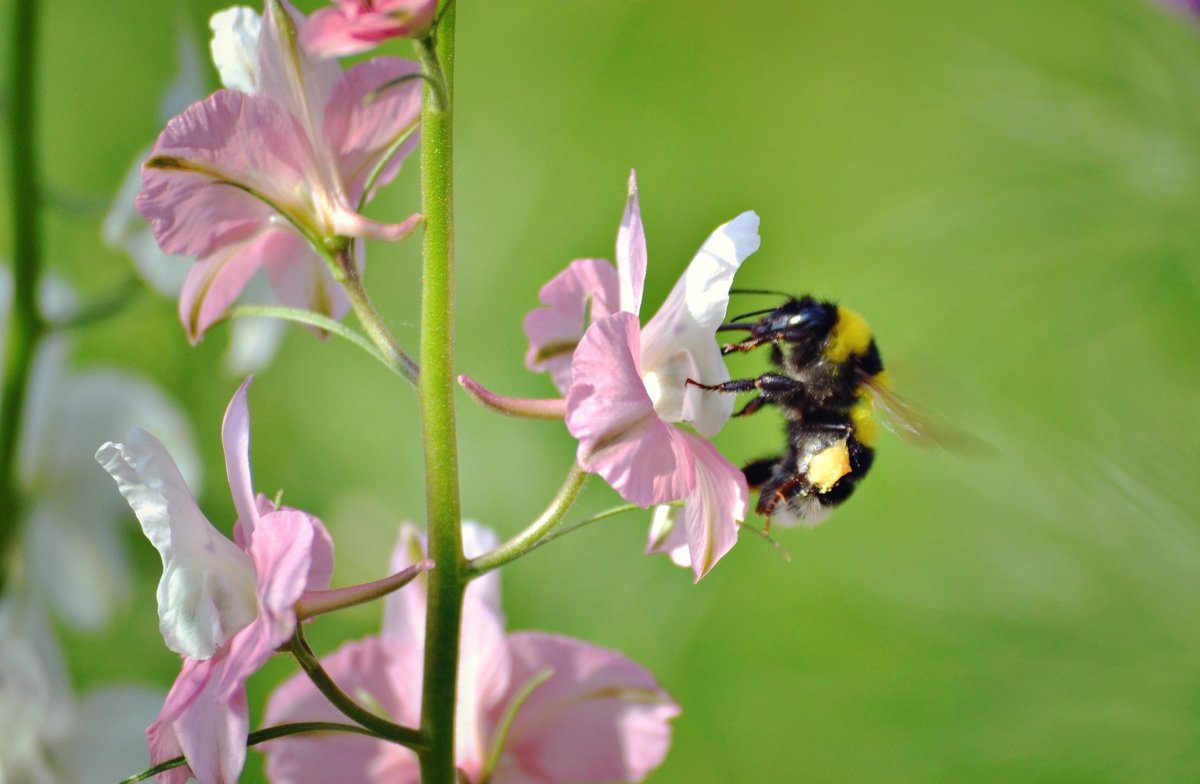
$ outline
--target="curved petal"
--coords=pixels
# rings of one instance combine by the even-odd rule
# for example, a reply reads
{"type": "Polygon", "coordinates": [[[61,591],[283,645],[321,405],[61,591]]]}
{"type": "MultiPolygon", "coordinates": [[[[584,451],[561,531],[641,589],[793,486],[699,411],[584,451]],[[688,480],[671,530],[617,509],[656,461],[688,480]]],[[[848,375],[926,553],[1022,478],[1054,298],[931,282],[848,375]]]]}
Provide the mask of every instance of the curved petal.
{"type": "MultiPolygon", "coordinates": [[[[458,676],[456,734],[456,756],[459,766],[473,776],[481,771],[488,752],[488,735],[485,713],[503,699],[509,685],[507,651],[504,640],[504,616],[500,607],[499,572],[493,572],[472,582],[467,588],[463,603],[461,640],[458,676]]],[[[466,557],[477,557],[497,547],[500,541],[493,530],[472,521],[463,521],[463,547],[466,557]]]]}
{"type": "MultiPolygon", "coordinates": [[[[675,356],[681,351],[688,352],[703,383],[716,384],[730,379],[714,335],[726,314],[733,277],[743,261],[759,247],[758,216],[752,212],[747,212],[716,229],[703,245],[660,309],[644,328],[641,359],[644,371],[668,376],[670,368],[680,368],[675,356]]],[[[679,412],[666,416],[669,420],[690,422],[702,435],[710,436],[719,431],[732,412],[734,401],[732,396],[707,393],[695,387],[687,387],[679,412]]],[[[682,389],[685,379],[679,378],[672,382],[682,389]]]]}
{"type": "Polygon", "coordinates": [[[208,256],[199,259],[191,266],[180,292],[179,309],[180,320],[190,341],[197,344],[207,329],[220,319],[239,296],[262,264],[268,249],[279,246],[281,238],[298,237],[289,230],[275,230],[249,236],[239,241],[232,241],[208,256]]]}
{"type": "Polygon", "coordinates": [[[619,280],[620,292],[620,310],[636,315],[640,314],[640,305],[642,300],[647,261],[646,245],[639,204],[636,177],[636,172],[631,170],[628,185],[628,192],[626,205],[619,228],[616,243],[616,266],[619,280]]]}
{"type": "Polygon", "coordinates": [[[136,428],[128,433],[125,445],[108,442],[96,453],[96,459],[113,477],[141,524],[144,532],[161,555],[165,569],[158,588],[160,629],[168,648],[195,659],[209,658],[223,642],[248,625],[258,614],[254,597],[255,571],[250,558],[216,530],[201,513],[166,449],[150,435],[136,428]]]}
{"type": "MultiPolygon", "coordinates": [[[[357,735],[325,733],[280,738],[257,747],[266,755],[267,778],[276,784],[327,784],[331,782],[388,782],[392,784],[418,784],[420,766],[414,753],[398,745],[357,735]]],[[[347,694],[366,695],[392,721],[415,727],[419,720],[421,669],[421,651],[400,643],[373,637],[345,645],[321,661],[326,671],[347,694]],[[415,683],[416,689],[405,688],[415,683]]],[[[345,717],[324,698],[303,674],[297,674],[286,681],[272,693],[266,706],[264,722],[267,726],[299,721],[346,721],[345,717]]]]}
{"type": "Polygon", "coordinates": [[[257,49],[262,26],[262,18],[254,9],[244,6],[234,6],[215,13],[210,19],[209,25],[213,35],[210,45],[212,59],[224,87],[248,93],[257,92],[257,49]]]}
{"type": "MultiPolygon", "coordinates": [[[[508,636],[513,689],[521,688],[539,673],[549,670],[554,674],[534,690],[518,712],[505,745],[505,758],[494,779],[506,781],[504,770],[525,773],[531,780],[546,782],[605,781],[641,782],[664,759],[671,741],[670,720],[679,714],[680,709],[646,669],[618,653],[575,640],[537,632],[521,632],[508,636]]],[[[492,718],[497,721],[504,706],[498,706],[492,718]]]]}
{"type": "Polygon", "coordinates": [[[565,395],[570,384],[572,353],[590,324],[619,310],[619,285],[616,271],[609,261],[601,259],[577,259],[542,287],[538,297],[543,306],[530,312],[524,320],[524,330],[530,344],[525,359],[526,367],[535,372],[549,372],[556,387],[565,395]]]}
{"type": "Polygon", "coordinates": [[[667,554],[673,563],[684,568],[690,567],[691,561],[685,529],[680,523],[681,508],[675,506],[662,505],[654,507],[645,554],[667,554]]]}
{"type": "Polygon", "coordinates": [[[250,439],[247,394],[252,377],[247,377],[239,387],[229,403],[222,422],[222,438],[228,482],[241,529],[249,540],[253,538],[253,533],[258,517],[250,465],[249,445],[250,439]]]}
{"type": "Polygon", "coordinates": [[[155,778],[160,784],[185,784],[191,774],[200,782],[236,782],[244,764],[249,723],[244,689],[232,699],[221,693],[221,674],[230,667],[231,648],[223,648],[210,660],[185,659],[182,669],[167,697],[158,717],[146,730],[152,764],[158,764],[183,754],[189,766],[168,771],[155,778]]]}
{"type": "Polygon", "coordinates": [[[745,519],[748,504],[749,490],[743,473],[725,458],[705,439],[692,433],[684,433],[684,437],[694,454],[697,480],[695,490],[686,498],[679,523],[686,534],[691,567],[698,582],[733,546],[738,536],[738,521],[745,519]]]}
{"type": "Polygon", "coordinates": [[[639,363],[640,339],[638,323],[634,315],[622,312],[596,322],[588,330],[575,351],[572,368],[573,378],[567,396],[566,426],[579,442],[577,458],[583,468],[600,475],[626,499],[643,507],[683,498],[696,485],[692,454],[678,431],[658,418],[642,381],[639,363]]]}
{"type": "MultiPolygon", "coordinates": [[[[402,77],[418,75],[422,68],[414,61],[391,57],[379,57],[357,65],[346,72],[338,83],[324,114],[324,132],[336,157],[338,170],[350,204],[359,205],[367,179],[390,146],[419,122],[422,82],[416,79],[392,85],[375,95],[375,91],[402,77]]],[[[391,181],[399,171],[402,161],[415,147],[418,138],[414,133],[390,159],[374,184],[377,188],[391,181]]]]}
{"type": "Polygon", "coordinates": [[[143,185],[135,206],[150,223],[161,247],[167,253],[203,256],[228,243],[254,233],[277,213],[262,200],[269,199],[279,206],[305,214],[299,195],[309,193],[316,166],[312,144],[295,118],[281,104],[263,95],[220,90],[171,120],[157,140],[151,158],[143,168],[143,185]]]}

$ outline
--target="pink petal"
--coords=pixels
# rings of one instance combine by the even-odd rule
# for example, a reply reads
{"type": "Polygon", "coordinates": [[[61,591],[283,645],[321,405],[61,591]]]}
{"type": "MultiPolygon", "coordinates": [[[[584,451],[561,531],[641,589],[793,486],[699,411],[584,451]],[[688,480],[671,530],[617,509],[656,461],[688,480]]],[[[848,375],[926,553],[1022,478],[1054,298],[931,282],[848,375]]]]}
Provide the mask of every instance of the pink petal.
{"type": "MultiPolygon", "coordinates": [[[[327,150],[328,146],[322,138],[323,114],[337,83],[342,77],[342,70],[335,61],[313,60],[299,43],[299,32],[306,20],[287,0],[266,0],[262,28],[258,41],[257,82],[258,92],[279,102],[301,125],[318,150],[327,150]]],[[[320,166],[320,188],[328,190],[335,185],[335,171],[331,160],[323,156],[316,161],[320,166]]]]}
{"type": "Polygon", "coordinates": [[[249,460],[249,414],[247,402],[247,393],[252,377],[248,377],[236,391],[227,408],[222,425],[222,436],[228,481],[242,531],[251,539],[258,517],[249,460]]]}
{"type": "Polygon", "coordinates": [[[588,330],[576,349],[572,367],[573,379],[567,395],[566,427],[579,441],[577,459],[582,467],[601,476],[628,501],[643,507],[684,498],[696,484],[692,453],[680,432],[657,417],[641,378],[639,362],[640,329],[635,315],[621,312],[596,322],[588,330]]]}
{"type": "MultiPolygon", "coordinates": [[[[324,114],[324,132],[337,159],[337,167],[350,204],[358,205],[368,177],[391,145],[419,122],[422,82],[417,79],[389,87],[377,95],[371,95],[374,91],[403,76],[421,73],[421,66],[414,61],[381,57],[359,64],[347,71],[337,85],[324,114]]],[[[415,133],[391,159],[376,181],[376,188],[390,182],[398,173],[402,160],[417,144],[415,133]]]]}
{"type": "Polygon", "coordinates": [[[275,237],[290,235],[289,231],[269,231],[232,242],[199,259],[191,266],[180,292],[179,309],[180,320],[190,341],[195,344],[200,340],[209,327],[219,320],[242,292],[262,263],[262,251],[273,243],[275,237]]]}
{"type": "Polygon", "coordinates": [[[539,299],[543,306],[530,312],[524,320],[524,330],[530,342],[525,361],[528,368],[536,372],[549,372],[557,388],[565,394],[570,384],[572,353],[590,323],[618,311],[619,285],[615,269],[608,261],[600,259],[578,259],[541,288],[539,299]]]}
{"type": "Polygon", "coordinates": [[[136,200],[137,208],[151,224],[161,248],[168,253],[204,256],[231,242],[256,232],[276,211],[243,189],[254,191],[284,207],[301,208],[296,195],[309,189],[307,184],[316,168],[313,150],[304,130],[282,105],[265,96],[222,89],[170,121],[155,144],[151,159],[181,161],[170,168],[144,166],[143,187],[136,200]]]}
{"type": "Polygon", "coordinates": [[[628,196],[618,233],[616,245],[616,261],[618,276],[620,283],[620,310],[639,315],[647,264],[646,244],[639,206],[636,176],[636,172],[631,170],[628,186],[628,196]]]}
{"type": "MultiPolygon", "coordinates": [[[[415,754],[397,745],[351,734],[325,733],[285,737],[259,746],[267,758],[267,777],[276,784],[327,784],[331,782],[386,782],[397,784],[416,784],[419,780],[419,769],[415,754]]],[[[322,661],[325,670],[342,689],[352,695],[366,694],[393,721],[416,727],[419,721],[421,669],[421,649],[373,637],[343,646],[322,661]]],[[[298,721],[334,721],[344,723],[349,721],[323,697],[304,674],[297,674],[282,684],[271,696],[266,707],[264,725],[269,726],[298,721]]]]}
{"type": "Polygon", "coordinates": [[[238,670],[232,645],[221,649],[211,660],[186,659],[157,719],[146,731],[152,764],[158,764],[183,754],[189,767],[173,769],[156,777],[159,784],[185,784],[189,768],[197,780],[204,783],[235,784],[244,764],[249,721],[242,678],[242,688],[228,691],[227,670],[238,670]]]}
{"type": "MultiPolygon", "coordinates": [[[[551,670],[553,675],[534,690],[517,714],[505,746],[505,760],[493,779],[497,784],[525,778],[538,782],[641,781],[664,760],[672,738],[669,721],[680,713],[679,708],[648,671],[619,653],[574,640],[538,632],[521,632],[507,637],[511,664],[510,680],[514,693],[542,671],[551,670]]],[[[491,718],[497,721],[504,707],[498,704],[491,718]]]]}
{"type": "Polygon", "coordinates": [[[715,449],[712,444],[702,437],[691,433],[682,433],[695,457],[696,486],[685,502],[679,522],[686,534],[692,569],[698,582],[736,542],[738,533],[738,521],[745,520],[749,493],[744,474],[715,449]]]}
{"type": "Polygon", "coordinates": [[[342,286],[335,281],[327,265],[306,240],[292,232],[273,232],[270,241],[261,245],[260,257],[273,290],[282,304],[339,319],[349,310],[349,300],[342,286]]]}
{"type": "Polygon", "coordinates": [[[259,604],[259,622],[264,645],[273,650],[288,640],[295,629],[294,605],[306,589],[326,589],[328,569],[319,570],[326,575],[324,584],[309,585],[309,577],[315,550],[322,550],[322,558],[332,561],[332,557],[324,527],[313,517],[303,512],[285,507],[261,516],[249,546],[249,552],[255,563],[259,604]],[[316,544],[319,538],[325,538],[321,545],[316,544]]]}

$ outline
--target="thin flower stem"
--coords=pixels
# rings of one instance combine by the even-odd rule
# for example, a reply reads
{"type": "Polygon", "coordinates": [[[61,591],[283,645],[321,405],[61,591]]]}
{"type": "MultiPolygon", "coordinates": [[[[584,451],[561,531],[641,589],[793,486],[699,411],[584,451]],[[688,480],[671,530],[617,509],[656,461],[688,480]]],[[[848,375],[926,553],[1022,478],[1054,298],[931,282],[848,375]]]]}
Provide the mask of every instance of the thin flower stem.
{"type": "Polygon", "coordinates": [[[321,314],[310,311],[282,306],[243,305],[230,308],[217,322],[229,321],[241,317],[273,318],[318,328],[345,339],[362,349],[387,367],[400,375],[404,375],[404,367],[393,358],[382,353],[372,341],[341,323],[321,314]]]}
{"type": "Polygon", "coordinates": [[[340,282],[347,293],[353,310],[371,341],[386,364],[416,386],[421,369],[401,347],[372,303],[359,275],[353,254],[353,245],[347,242],[342,248],[334,252],[333,262],[340,282]]]}
{"type": "Polygon", "coordinates": [[[429,573],[421,718],[421,728],[429,744],[420,754],[422,784],[445,784],[456,780],[454,745],[457,671],[463,595],[467,581],[463,556],[454,401],[453,289],[454,281],[452,165],[452,113],[455,9],[446,11],[431,38],[417,43],[426,72],[442,84],[440,94],[428,81],[424,89],[421,117],[421,184],[424,230],[420,350],[422,370],[418,383],[424,450],[428,554],[437,566],[429,573]]]}
{"type": "MultiPolygon", "coordinates": [[[[365,735],[376,738],[381,737],[370,730],[360,726],[330,722],[313,721],[289,723],[261,729],[248,734],[246,745],[249,747],[278,738],[294,735],[322,732],[341,732],[365,735]]],[[[175,768],[184,766],[186,761],[185,757],[179,756],[163,762],[118,782],[118,784],[135,784],[175,768]]]]}
{"type": "Polygon", "coordinates": [[[379,737],[399,744],[419,752],[425,747],[425,739],[420,731],[396,724],[373,713],[359,705],[339,688],[321,665],[304,638],[299,625],[296,632],[287,647],[313,683],[332,705],[349,718],[379,737]]]}
{"type": "Polygon", "coordinates": [[[522,532],[490,552],[468,561],[467,566],[468,578],[472,579],[507,564],[528,553],[540,545],[560,522],[577,498],[587,480],[588,474],[576,464],[572,468],[552,502],[542,514],[522,532]]]}
{"type": "Polygon", "coordinates": [[[17,456],[30,372],[37,345],[45,330],[45,325],[38,311],[36,299],[42,263],[40,210],[41,187],[36,144],[36,88],[39,3],[35,0],[13,3],[9,96],[10,100],[9,122],[12,222],[14,241],[12,257],[13,273],[12,301],[0,394],[0,592],[8,579],[9,551],[16,539],[22,511],[17,475],[17,456]]]}
{"type": "Polygon", "coordinates": [[[491,746],[481,774],[479,784],[489,784],[491,777],[500,761],[506,739],[518,712],[535,690],[554,675],[554,670],[550,668],[543,668],[530,677],[509,703],[497,724],[491,746]]]}

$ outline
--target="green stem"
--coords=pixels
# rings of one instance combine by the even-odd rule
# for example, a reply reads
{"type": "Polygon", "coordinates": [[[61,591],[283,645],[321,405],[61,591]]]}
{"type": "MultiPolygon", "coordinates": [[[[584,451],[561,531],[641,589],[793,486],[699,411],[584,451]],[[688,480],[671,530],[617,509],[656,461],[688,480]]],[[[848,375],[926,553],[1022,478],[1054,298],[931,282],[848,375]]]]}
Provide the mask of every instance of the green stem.
{"type": "Polygon", "coordinates": [[[419,731],[396,724],[373,713],[359,705],[340,689],[324,669],[306,642],[299,628],[287,647],[313,683],[332,705],[348,717],[377,736],[418,751],[424,746],[425,740],[419,731]]]}
{"type": "Polygon", "coordinates": [[[467,567],[469,578],[477,577],[517,559],[536,548],[560,522],[577,498],[586,481],[588,474],[576,464],[572,468],[564,483],[551,503],[540,517],[519,534],[490,552],[469,561],[467,567]]]}
{"type": "Polygon", "coordinates": [[[452,174],[452,113],[455,11],[453,7],[444,14],[432,38],[417,43],[428,74],[443,85],[441,93],[426,81],[421,116],[421,182],[424,231],[420,349],[422,369],[418,383],[424,446],[428,555],[437,565],[429,574],[421,722],[429,746],[420,753],[422,784],[449,784],[456,780],[454,749],[457,669],[463,593],[467,582],[462,547],[454,394],[453,294],[454,278],[452,174]]]}
{"type": "Polygon", "coordinates": [[[11,28],[10,95],[10,155],[12,223],[14,237],[12,301],[0,394],[0,591],[8,579],[9,552],[16,540],[21,513],[17,471],[19,439],[32,361],[45,326],[37,309],[36,297],[41,270],[40,223],[41,190],[36,145],[36,83],[39,3],[35,0],[25,0],[13,4],[13,20],[11,28]]]}
{"type": "MultiPolygon", "coordinates": [[[[271,740],[292,735],[322,732],[341,732],[361,734],[373,737],[378,737],[375,733],[363,727],[332,722],[313,721],[289,723],[261,729],[248,734],[246,745],[250,747],[271,740]]],[[[118,784],[135,784],[172,769],[184,766],[187,760],[181,756],[163,762],[126,779],[121,780],[118,784]]]]}
{"type": "Polygon", "coordinates": [[[421,369],[401,347],[388,328],[381,315],[371,301],[359,275],[357,266],[353,257],[353,245],[348,243],[332,255],[338,282],[343,285],[357,318],[384,362],[416,386],[421,369]]]}

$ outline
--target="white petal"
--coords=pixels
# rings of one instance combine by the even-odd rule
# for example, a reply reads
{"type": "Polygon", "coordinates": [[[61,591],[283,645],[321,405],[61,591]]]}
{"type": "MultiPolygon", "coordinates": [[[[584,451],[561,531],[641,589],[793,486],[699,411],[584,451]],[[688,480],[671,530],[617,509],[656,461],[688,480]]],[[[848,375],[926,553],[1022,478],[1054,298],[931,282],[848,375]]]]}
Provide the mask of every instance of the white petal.
{"type": "Polygon", "coordinates": [[[160,119],[164,124],[173,117],[181,113],[191,104],[203,98],[206,92],[202,76],[202,62],[193,36],[185,31],[178,36],[177,56],[178,72],[175,79],[165,90],[160,102],[160,119]]]}
{"type": "Polygon", "coordinates": [[[126,436],[126,444],[105,443],[96,454],[96,459],[112,475],[150,540],[163,558],[164,572],[158,588],[160,630],[169,649],[194,659],[210,658],[220,645],[255,619],[257,612],[254,568],[250,557],[217,531],[202,514],[165,447],[147,433],[135,428],[126,436]]]}
{"type": "Polygon", "coordinates": [[[212,16],[209,25],[214,34],[210,46],[214,63],[226,88],[252,93],[258,90],[257,61],[257,48],[262,22],[260,15],[254,9],[244,6],[234,6],[218,12],[212,16]]]}
{"type": "Polygon", "coordinates": [[[710,436],[718,432],[733,411],[733,396],[709,393],[694,387],[684,387],[685,379],[679,375],[689,364],[680,360],[678,353],[687,351],[701,382],[713,385],[730,379],[714,335],[726,314],[733,277],[743,261],[759,247],[758,215],[748,211],[716,229],[703,245],[660,309],[642,331],[642,376],[655,375],[659,388],[683,390],[681,406],[668,421],[689,421],[700,434],[710,436]]]}

